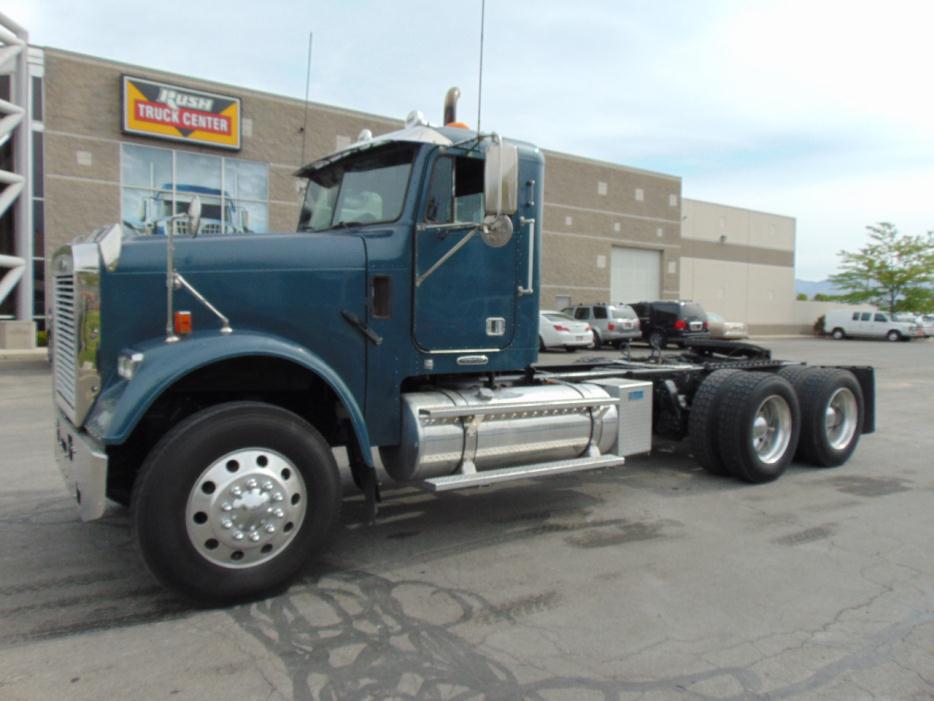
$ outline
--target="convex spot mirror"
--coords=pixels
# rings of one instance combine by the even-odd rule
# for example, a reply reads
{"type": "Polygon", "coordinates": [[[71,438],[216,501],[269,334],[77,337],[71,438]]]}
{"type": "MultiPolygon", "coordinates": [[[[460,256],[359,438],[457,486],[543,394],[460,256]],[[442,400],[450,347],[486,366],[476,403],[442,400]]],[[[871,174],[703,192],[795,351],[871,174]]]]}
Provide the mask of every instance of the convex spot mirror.
{"type": "Polygon", "coordinates": [[[518,151],[517,146],[493,142],[488,148],[486,154],[484,172],[484,189],[485,215],[512,215],[517,211],[518,169],[518,151]]]}
{"type": "Polygon", "coordinates": [[[508,244],[512,237],[513,233],[513,224],[511,219],[507,215],[503,214],[498,215],[492,214],[485,217],[482,224],[481,231],[481,235],[484,242],[489,246],[493,248],[500,248],[508,244]]]}
{"type": "Polygon", "coordinates": [[[196,195],[190,203],[187,210],[187,214],[189,219],[189,226],[192,236],[197,236],[200,224],[202,209],[200,198],[196,195]]]}

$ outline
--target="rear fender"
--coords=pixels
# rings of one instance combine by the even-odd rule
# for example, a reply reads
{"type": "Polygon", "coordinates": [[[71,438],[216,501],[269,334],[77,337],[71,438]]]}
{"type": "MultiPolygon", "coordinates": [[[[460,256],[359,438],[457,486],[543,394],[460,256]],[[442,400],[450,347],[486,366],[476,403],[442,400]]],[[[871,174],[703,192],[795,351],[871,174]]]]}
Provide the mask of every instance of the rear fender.
{"type": "Polygon", "coordinates": [[[290,361],[316,375],[331,388],[347,412],[361,456],[369,468],[374,468],[367,428],[363,413],[349,388],[337,373],[318,356],[302,346],[272,335],[237,331],[230,335],[215,333],[196,334],[172,344],[158,341],[136,346],[131,350],[143,353],[144,358],[130,382],[119,378],[100,395],[88,419],[86,429],[106,445],[119,445],[125,442],[147,411],[159,397],[189,373],[221,361],[250,356],[266,356],[290,361]]]}

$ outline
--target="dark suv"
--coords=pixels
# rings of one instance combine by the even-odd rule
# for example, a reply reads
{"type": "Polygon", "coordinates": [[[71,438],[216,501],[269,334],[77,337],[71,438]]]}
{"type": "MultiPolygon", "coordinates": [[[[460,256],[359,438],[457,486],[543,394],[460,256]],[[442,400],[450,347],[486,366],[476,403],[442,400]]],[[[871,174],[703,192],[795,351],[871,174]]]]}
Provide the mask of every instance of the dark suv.
{"type": "Polygon", "coordinates": [[[673,343],[683,348],[685,341],[692,339],[701,339],[709,337],[706,313],[700,304],[692,302],[664,300],[658,301],[642,302],[631,304],[641,322],[642,338],[651,345],[664,349],[668,343],[673,343]]]}

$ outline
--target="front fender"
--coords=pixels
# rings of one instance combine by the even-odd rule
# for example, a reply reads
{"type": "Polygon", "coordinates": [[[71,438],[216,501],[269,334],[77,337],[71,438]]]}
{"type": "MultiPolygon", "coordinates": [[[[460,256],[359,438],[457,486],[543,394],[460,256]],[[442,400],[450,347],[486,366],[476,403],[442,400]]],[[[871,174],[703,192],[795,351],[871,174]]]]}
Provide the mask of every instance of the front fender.
{"type": "Polygon", "coordinates": [[[208,332],[193,335],[175,343],[168,344],[161,340],[135,346],[132,350],[142,352],[145,358],[130,381],[120,380],[111,384],[99,397],[89,416],[86,429],[106,445],[118,445],[124,443],[155,400],[183,377],[196,370],[217,362],[247,356],[269,356],[291,361],[317,375],[333,390],[346,410],[362,455],[369,467],[374,467],[365,419],[355,398],[339,375],[318,356],[302,346],[270,334],[237,331],[230,335],[208,332]]]}

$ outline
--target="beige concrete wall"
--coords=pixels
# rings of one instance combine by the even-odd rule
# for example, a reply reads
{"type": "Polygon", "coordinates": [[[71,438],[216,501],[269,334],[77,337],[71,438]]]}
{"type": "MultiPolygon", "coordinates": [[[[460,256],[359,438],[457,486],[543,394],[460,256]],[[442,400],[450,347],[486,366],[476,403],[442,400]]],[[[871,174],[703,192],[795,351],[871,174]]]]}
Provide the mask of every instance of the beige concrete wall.
{"type": "Polygon", "coordinates": [[[731,206],[695,200],[686,198],[683,203],[683,211],[682,236],[686,239],[723,243],[730,245],[793,252],[795,248],[795,219],[787,216],[749,210],[731,206]]]}
{"type": "Polygon", "coordinates": [[[800,326],[795,319],[794,249],[795,245],[795,220],[789,217],[689,199],[683,201],[681,277],[680,282],[682,297],[700,302],[709,310],[719,313],[728,319],[745,322],[753,333],[796,332],[800,326]]]}
{"type": "Polygon", "coordinates": [[[795,326],[794,311],[795,294],[793,270],[786,267],[681,257],[681,293],[684,298],[699,302],[709,311],[717,312],[729,320],[742,321],[752,328],[758,326],[795,326]]]}
{"type": "Polygon", "coordinates": [[[679,275],[681,204],[681,178],[553,152],[545,152],[546,166],[543,233],[542,308],[555,308],[557,296],[570,296],[572,303],[609,301],[612,252],[614,246],[659,250],[662,254],[662,297],[677,298],[679,294],[679,275]]]}

